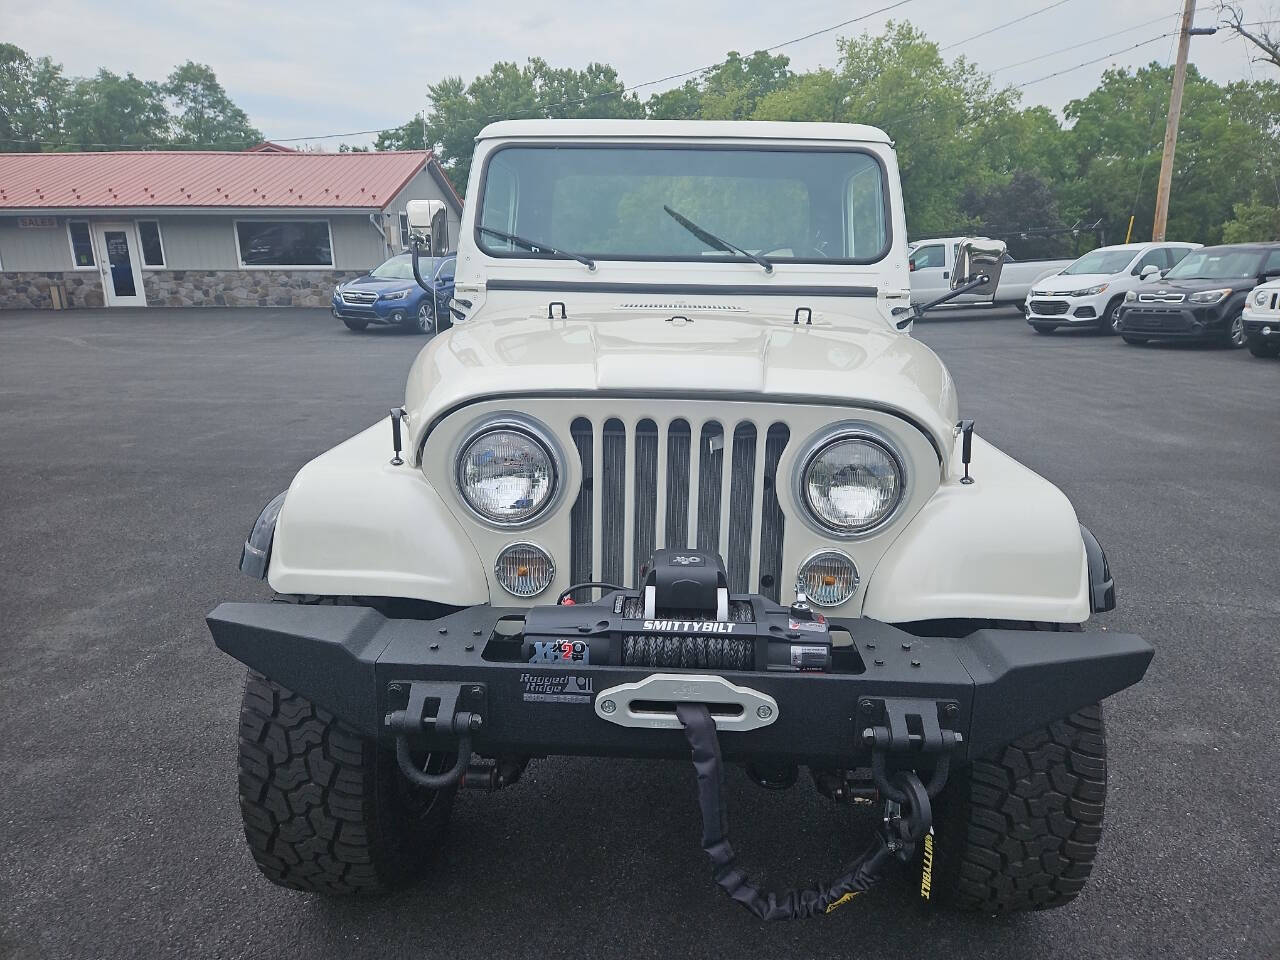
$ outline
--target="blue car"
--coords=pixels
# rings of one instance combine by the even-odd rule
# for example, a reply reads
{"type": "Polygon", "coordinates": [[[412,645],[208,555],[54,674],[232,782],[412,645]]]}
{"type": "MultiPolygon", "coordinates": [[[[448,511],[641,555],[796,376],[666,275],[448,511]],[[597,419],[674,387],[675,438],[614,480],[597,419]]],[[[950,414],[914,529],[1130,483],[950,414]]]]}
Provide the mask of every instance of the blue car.
{"type": "Polygon", "coordinates": [[[392,257],[365,275],[335,286],[332,298],[332,314],[353,331],[361,331],[371,324],[396,326],[423,334],[432,334],[451,327],[448,304],[453,295],[456,254],[440,257],[420,257],[419,266],[422,277],[433,289],[433,294],[423,290],[414,277],[411,253],[392,257]]]}

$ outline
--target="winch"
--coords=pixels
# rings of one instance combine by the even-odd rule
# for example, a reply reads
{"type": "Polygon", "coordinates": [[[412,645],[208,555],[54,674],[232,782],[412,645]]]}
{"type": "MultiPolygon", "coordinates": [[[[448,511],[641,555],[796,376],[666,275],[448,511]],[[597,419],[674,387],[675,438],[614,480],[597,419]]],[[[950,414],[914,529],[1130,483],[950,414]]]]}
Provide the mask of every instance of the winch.
{"type": "Polygon", "coordinates": [[[698,550],[660,549],[645,566],[638,590],[597,583],[573,585],[561,594],[560,603],[530,608],[524,622],[524,658],[531,664],[640,666],[752,671],[830,671],[832,642],[827,620],[802,598],[787,608],[759,595],[729,594],[726,568],[716,553],[698,550]],[[595,602],[576,602],[573,595],[589,588],[605,591],[595,602]]]}

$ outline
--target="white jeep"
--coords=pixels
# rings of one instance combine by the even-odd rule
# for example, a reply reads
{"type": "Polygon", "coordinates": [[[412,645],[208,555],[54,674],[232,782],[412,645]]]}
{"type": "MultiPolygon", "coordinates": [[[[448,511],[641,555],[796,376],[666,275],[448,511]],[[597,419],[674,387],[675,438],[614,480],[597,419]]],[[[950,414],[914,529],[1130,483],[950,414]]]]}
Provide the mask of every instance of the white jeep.
{"type": "MultiPolygon", "coordinates": [[[[240,723],[240,797],[248,843],[263,874],[282,886],[341,894],[395,887],[425,868],[459,786],[499,789],[514,784],[530,758],[557,755],[693,758],[715,881],[764,919],[825,914],[869,887],[895,858],[914,865],[922,898],[984,911],[1053,907],[1072,900],[1085,884],[1100,841],[1106,778],[1101,699],[1141,680],[1153,650],[1137,636],[1081,629],[1092,613],[1115,605],[1104,553],[1057,488],[974,435],[943,363],[912,336],[904,205],[892,143],[880,129],[847,124],[586,121],[503,121],[478,137],[459,247],[452,329],[431,340],[412,365],[402,408],[306,465],[261,514],[243,550],[241,569],[270,583],[278,603],[223,603],[207,617],[216,645],[250,667],[240,723]],[[735,864],[719,789],[725,758],[767,787],[791,786],[803,765],[826,797],[880,805],[867,852],[829,884],[767,896],[735,864]]],[[[952,294],[995,289],[1003,246],[963,241],[952,294]]],[[[412,213],[416,245],[428,244],[429,212],[412,213]]]]}

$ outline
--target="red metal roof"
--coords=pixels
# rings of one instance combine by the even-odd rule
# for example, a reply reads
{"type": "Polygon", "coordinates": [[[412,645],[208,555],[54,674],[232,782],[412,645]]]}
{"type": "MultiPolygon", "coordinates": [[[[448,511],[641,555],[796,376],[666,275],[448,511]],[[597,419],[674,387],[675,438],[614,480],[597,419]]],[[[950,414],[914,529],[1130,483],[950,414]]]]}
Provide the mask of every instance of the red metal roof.
{"type": "Polygon", "coordinates": [[[185,207],[190,208],[383,208],[429,162],[438,166],[429,151],[347,153],[136,152],[0,154],[0,209],[185,207]]]}

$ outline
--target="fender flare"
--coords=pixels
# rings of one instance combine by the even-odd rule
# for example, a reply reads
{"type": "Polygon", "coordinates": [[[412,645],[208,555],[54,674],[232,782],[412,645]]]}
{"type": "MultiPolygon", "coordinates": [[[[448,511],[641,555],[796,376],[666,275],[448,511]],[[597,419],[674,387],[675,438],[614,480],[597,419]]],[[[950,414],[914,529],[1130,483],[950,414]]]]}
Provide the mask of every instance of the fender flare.
{"type": "Polygon", "coordinates": [[[243,545],[239,566],[240,571],[253,579],[262,580],[266,579],[277,521],[284,504],[288,491],[286,490],[273,497],[266,505],[260,513],[243,545]]]}
{"type": "Polygon", "coordinates": [[[1091,606],[1094,613],[1114,610],[1116,606],[1115,585],[1105,553],[1099,542],[1087,527],[1081,524],[1080,529],[1086,552],[1090,581],[1091,606]]]}

